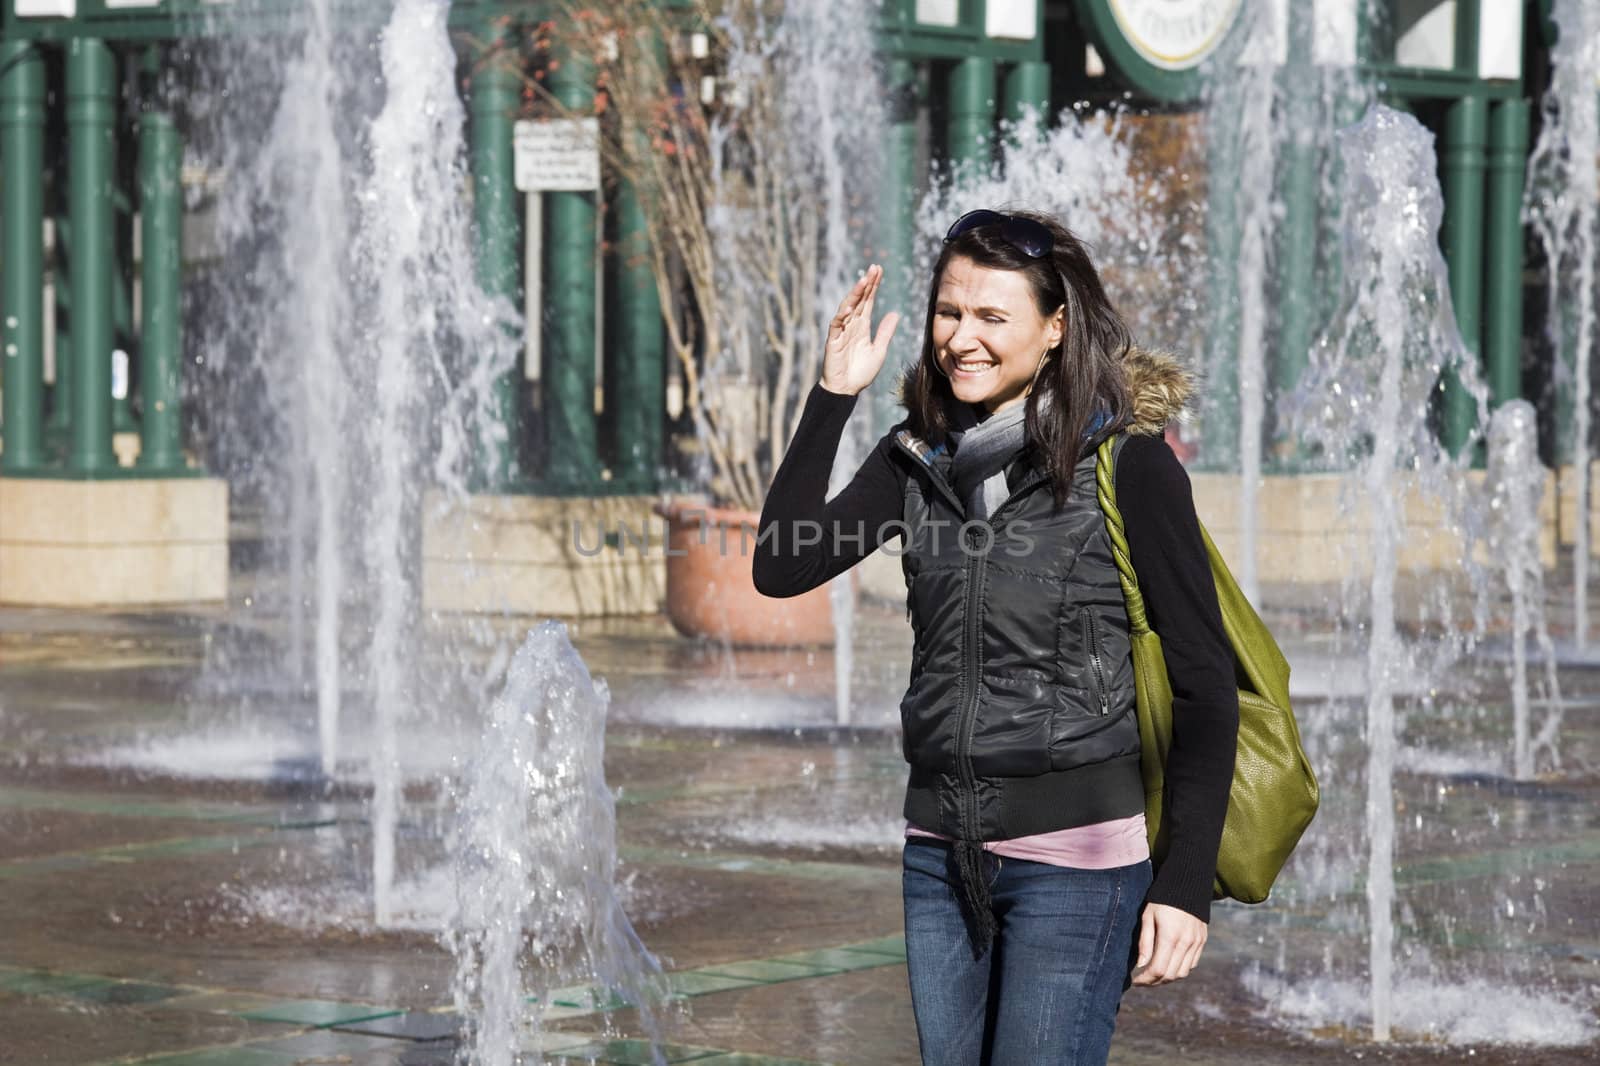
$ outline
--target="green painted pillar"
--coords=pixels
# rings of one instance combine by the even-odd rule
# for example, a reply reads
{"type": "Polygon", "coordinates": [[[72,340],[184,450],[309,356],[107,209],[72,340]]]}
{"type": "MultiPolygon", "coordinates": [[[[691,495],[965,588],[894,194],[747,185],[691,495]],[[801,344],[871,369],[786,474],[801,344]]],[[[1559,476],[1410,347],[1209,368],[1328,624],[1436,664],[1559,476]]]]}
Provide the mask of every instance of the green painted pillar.
{"type": "Polygon", "coordinates": [[[923,321],[915,298],[916,288],[911,275],[916,237],[915,210],[923,182],[917,168],[917,120],[924,93],[923,75],[915,61],[894,58],[887,65],[887,132],[882,192],[879,198],[877,257],[884,269],[884,281],[873,312],[879,317],[894,309],[903,315],[878,383],[869,393],[875,432],[881,432],[898,419],[893,388],[897,368],[914,356],[923,321]]]}
{"type": "Polygon", "coordinates": [[[1530,126],[1530,102],[1524,98],[1498,101],[1492,108],[1489,133],[1487,250],[1484,285],[1484,359],[1492,405],[1521,397],[1521,341],[1523,321],[1523,232],[1521,214],[1530,126]]]}
{"type": "Polygon", "coordinates": [[[35,48],[24,41],[0,42],[0,222],[0,369],[0,386],[3,390],[4,447],[0,457],[0,470],[8,472],[32,471],[43,465],[44,390],[43,385],[43,136],[45,116],[45,80],[43,59],[35,48]]]}
{"type": "MultiPolygon", "coordinates": [[[[664,330],[646,219],[636,188],[629,182],[620,187],[616,208],[618,237],[616,279],[619,334],[610,345],[607,364],[616,473],[634,491],[655,491],[664,442],[665,370],[664,330]]],[[[658,74],[667,68],[666,42],[652,34],[647,41],[634,40],[640,49],[633,59],[658,74]]],[[[640,151],[650,151],[648,136],[639,130],[634,147],[640,151]]]]}
{"type": "Polygon", "coordinates": [[[995,87],[995,65],[992,59],[973,57],[958,61],[951,70],[948,88],[948,124],[947,149],[950,164],[955,167],[976,165],[986,169],[991,161],[996,114],[995,87]]]}
{"type": "MultiPolygon", "coordinates": [[[[1274,410],[1275,400],[1289,394],[1298,384],[1308,364],[1320,296],[1316,280],[1318,236],[1318,179],[1316,138],[1321,80],[1314,63],[1311,19],[1289,20],[1289,61],[1281,77],[1287,132],[1280,156],[1279,188],[1285,214],[1279,229],[1278,262],[1279,334],[1271,374],[1268,411],[1274,410]]],[[[1296,447],[1292,435],[1273,430],[1277,446],[1267,450],[1267,459],[1291,459],[1296,447]]]]}
{"type": "MultiPolygon", "coordinates": [[[[513,137],[520,82],[513,66],[515,50],[492,54],[471,77],[469,125],[478,279],[484,291],[520,306],[520,265],[522,241],[514,179],[513,137]]],[[[478,456],[478,475],[488,489],[501,489],[519,479],[521,359],[495,383],[493,420],[504,430],[487,454],[478,456]]],[[[497,27],[488,31],[491,42],[502,40],[505,32],[497,27]]]]}
{"type": "Polygon", "coordinates": [[[153,473],[177,471],[184,466],[180,443],[181,303],[181,239],[182,209],[180,176],[182,144],[172,116],[161,110],[149,110],[141,117],[139,141],[139,174],[142,263],[141,280],[140,392],[142,399],[140,469],[153,473]]]}
{"type": "Polygon", "coordinates": [[[111,445],[111,351],[114,343],[113,318],[114,218],[116,83],[113,55],[103,40],[73,37],[67,44],[67,118],[69,149],[69,212],[72,234],[69,273],[71,288],[70,317],[73,353],[69,470],[83,475],[109,472],[116,464],[111,445]]]}
{"type": "Polygon", "coordinates": [[[1047,128],[1051,120],[1050,104],[1051,69],[1049,63],[1038,61],[1023,61],[1012,65],[1006,74],[1003,87],[1004,115],[1009,122],[1020,125],[1031,115],[1041,130],[1047,128]]]}
{"type": "MultiPolygon", "coordinates": [[[[546,193],[545,264],[546,320],[544,372],[550,479],[558,485],[580,489],[599,487],[600,479],[595,408],[597,193],[562,191],[546,193]]],[[[596,80],[592,65],[574,51],[564,51],[548,77],[550,90],[563,106],[579,114],[592,114],[596,80]]]]}
{"type": "MultiPolygon", "coordinates": [[[[1477,359],[1482,351],[1483,232],[1488,105],[1484,97],[1466,96],[1451,105],[1446,114],[1443,153],[1444,214],[1442,240],[1448,269],[1453,307],[1462,338],[1473,359],[1477,359]]],[[[1470,433],[1477,415],[1474,400],[1452,375],[1445,383],[1443,442],[1452,453],[1460,450],[1470,433]]]]}

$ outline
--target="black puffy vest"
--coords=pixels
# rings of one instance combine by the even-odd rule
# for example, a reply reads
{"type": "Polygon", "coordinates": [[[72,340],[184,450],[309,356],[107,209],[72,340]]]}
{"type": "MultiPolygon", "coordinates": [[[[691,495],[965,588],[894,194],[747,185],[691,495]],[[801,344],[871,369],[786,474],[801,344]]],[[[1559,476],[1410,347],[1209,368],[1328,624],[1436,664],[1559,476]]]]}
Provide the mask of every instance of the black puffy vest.
{"type": "Polygon", "coordinates": [[[1011,496],[985,520],[970,521],[948,477],[949,458],[902,429],[895,434],[896,451],[914,470],[906,480],[902,561],[915,640],[909,685],[901,705],[904,751],[911,768],[904,816],[919,827],[964,840],[1001,840],[1131,816],[1144,810],[1128,625],[1122,594],[1097,496],[1093,450],[1081,458],[1066,505],[1056,510],[1048,476],[1022,461],[1012,465],[1011,496]]]}

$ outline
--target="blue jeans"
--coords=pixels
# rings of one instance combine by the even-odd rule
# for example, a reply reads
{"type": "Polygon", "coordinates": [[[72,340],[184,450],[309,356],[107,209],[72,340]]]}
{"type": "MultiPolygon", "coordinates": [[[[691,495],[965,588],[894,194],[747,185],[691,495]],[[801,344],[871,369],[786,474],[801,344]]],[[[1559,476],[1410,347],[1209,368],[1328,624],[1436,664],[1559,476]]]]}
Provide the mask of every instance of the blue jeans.
{"type": "Polygon", "coordinates": [[[952,846],[944,842],[909,840],[904,847],[903,884],[907,962],[923,1066],[1104,1066],[1122,995],[1130,985],[1140,913],[1153,876],[1150,861],[1108,870],[1082,870],[983,854],[998,931],[991,947],[975,960],[963,911],[959,874],[952,846]]]}

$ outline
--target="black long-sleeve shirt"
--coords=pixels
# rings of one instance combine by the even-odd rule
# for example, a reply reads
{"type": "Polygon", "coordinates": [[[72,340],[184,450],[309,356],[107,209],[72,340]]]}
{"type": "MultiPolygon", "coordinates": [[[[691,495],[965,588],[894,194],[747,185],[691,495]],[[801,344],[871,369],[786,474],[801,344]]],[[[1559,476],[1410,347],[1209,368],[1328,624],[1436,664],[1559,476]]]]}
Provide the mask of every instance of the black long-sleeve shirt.
{"type": "MultiPolygon", "coordinates": [[[[1161,437],[1130,436],[1119,453],[1115,476],[1117,503],[1125,521],[1132,561],[1143,591],[1150,624],[1160,635],[1174,698],[1174,734],[1166,770],[1170,846],[1147,898],[1209,920],[1215,864],[1234,766],[1238,717],[1237,693],[1233,665],[1185,469],[1161,437]]],[[[892,437],[884,436],[841,492],[826,500],[828,481],[841,437],[856,397],[830,392],[818,383],[809,394],[796,434],[769,490],[760,519],[761,545],[772,523],[803,522],[813,529],[866,530],[861,541],[825,535],[804,549],[791,537],[780,538],[784,551],[757,550],[753,566],[756,588],[767,596],[796,596],[852,567],[894,534],[901,517],[907,471],[891,457],[892,437]]]]}

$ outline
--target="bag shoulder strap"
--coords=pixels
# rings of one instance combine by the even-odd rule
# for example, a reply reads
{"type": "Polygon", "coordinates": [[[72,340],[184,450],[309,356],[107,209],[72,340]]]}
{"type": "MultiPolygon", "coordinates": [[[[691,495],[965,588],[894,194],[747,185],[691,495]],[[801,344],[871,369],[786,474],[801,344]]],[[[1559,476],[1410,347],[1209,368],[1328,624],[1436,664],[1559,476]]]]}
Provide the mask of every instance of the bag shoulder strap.
{"type": "MultiPolygon", "coordinates": [[[[1289,686],[1290,667],[1274,637],[1242,591],[1202,522],[1199,526],[1219,601],[1224,628],[1236,660],[1241,685],[1280,707],[1290,707],[1289,686]]],[[[1096,468],[1097,494],[1112,544],[1113,554],[1124,594],[1131,631],[1136,634],[1150,631],[1142,593],[1133,567],[1123,519],[1117,507],[1114,478],[1117,453],[1127,434],[1119,433],[1107,439],[1098,447],[1096,468]]]]}
{"type": "Polygon", "coordinates": [[[1150,631],[1144,603],[1132,562],[1123,519],[1116,504],[1115,473],[1116,453],[1126,434],[1118,433],[1105,439],[1098,448],[1096,464],[1097,497],[1104,516],[1123,593],[1131,630],[1135,634],[1142,634],[1150,631]]]}

